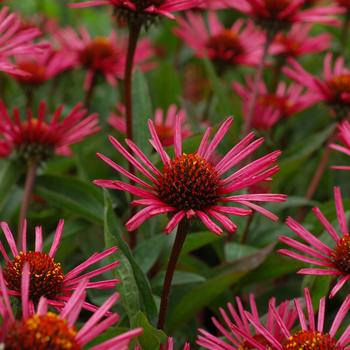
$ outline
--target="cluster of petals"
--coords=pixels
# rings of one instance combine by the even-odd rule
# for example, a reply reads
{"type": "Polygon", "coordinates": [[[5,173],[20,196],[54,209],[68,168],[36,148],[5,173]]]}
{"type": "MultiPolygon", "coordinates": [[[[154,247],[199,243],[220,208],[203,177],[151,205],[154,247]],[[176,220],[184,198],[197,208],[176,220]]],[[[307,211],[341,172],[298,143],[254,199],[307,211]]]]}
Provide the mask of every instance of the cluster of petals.
{"type": "MultiPolygon", "coordinates": [[[[343,121],[337,125],[338,133],[337,137],[338,139],[343,145],[335,144],[331,144],[329,147],[334,150],[338,151],[348,156],[350,156],[350,124],[347,120],[343,121]]],[[[342,166],[332,166],[332,169],[339,170],[350,170],[350,166],[344,165],[340,165],[342,166]]]]}
{"type": "Polygon", "coordinates": [[[335,206],[337,217],[341,233],[340,236],[318,207],[313,209],[314,214],[334,243],[331,247],[322,241],[295,220],[289,217],[286,221],[286,225],[301,239],[306,243],[300,242],[290,237],[281,235],[279,240],[298,252],[287,249],[280,249],[279,253],[300,261],[317,266],[315,267],[302,268],[298,273],[302,274],[323,276],[327,275],[337,277],[337,282],[331,290],[330,295],[332,297],[343,287],[346,282],[350,280],[350,270],[349,253],[350,241],[340,189],[335,186],[334,191],[335,206]]]}
{"type": "Polygon", "coordinates": [[[31,54],[40,54],[48,46],[45,44],[35,44],[31,41],[40,35],[40,31],[36,28],[24,29],[21,28],[21,20],[15,13],[9,13],[9,9],[7,7],[3,7],[0,11],[0,71],[12,74],[26,74],[22,71],[17,69],[8,59],[13,56],[31,54]]]}
{"type": "Polygon", "coordinates": [[[151,143],[159,155],[163,164],[163,169],[159,170],[155,167],[144,153],[130,140],[125,141],[134,154],[133,156],[116,138],[110,137],[111,142],[118,152],[124,156],[148,181],[148,182],[132,174],[116,163],[102,154],[97,155],[118,172],[133,181],[136,185],[117,180],[95,180],[94,183],[99,186],[128,192],[141,199],[134,200],[132,204],[146,206],[126,223],[126,227],[130,232],[139,227],[145,220],[161,214],[170,213],[172,217],[166,226],[165,232],[170,233],[182,219],[197,216],[209,230],[217,234],[221,234],[223,230],[213,219],[222,225],[228,232],[234,232],[237,227],[226,215],[250,215],[252,209],[273,220],[278,220],[277,216],[254,202],[284,202],[287,196],[280,194],[231,194],[237,191],[243,190],[254,184],[270,179],[280,169],[275,163],[281,152],[276,151],[255,160],[231,173],[227,177],[223,176],[235,166],[239,165],[264,143],[263,137],[254,141],[254,134],[250,133],[235,146],[215,164],[211,162],[214,152],[232,124],[233,118],[229,117],[224,121],[210,142],[211,127],[207,129],[196,152],[188,155],[182,151],[181,121],[178,117],[175,124],[174,147],[175,158],[171,159],[162,145],[156,131],[153,121],[149,120],[149,127],[151,135],[151,143]],[[169,194],[174,202],[193,201],[201,197],[202,192],[212,194],[211,188],[203,187],[199,190],[196,186],[206,182],[208,178],[215,178],[215,185],[217,196],[212,203],[196,207],[192,207],[173,205],[168,201],[163,200],[160,195],[159,189],[165,181],[164,169],[168,169],[176,177],[170,179],[170,186],[183,186],[183,190],[178,187],[169,194]],[[248,207],[249,209],[231,206],[230,204],[236,204],[248,207]],[[193,177],[186,169],[190,172],[203,171],[193,177]],[[182,165],[173,167],[174,162],[182,165]],[[182,167],[186,162],[187,166],[182,167]]]}
{"type": "Polygon", "coordinates": [[[133,12],[139,12],[152,15],[164,16],[170,19],[175,19],[173,12],[188,10],[192,8],[196,7],[201,4],[201,0],[153,0],[142,2],[143,6],[139,5],[139,0],[92,0],[90,1],[81,2],[73,4],[69,6],[78,8],[96,6],[110,5],[113,6],[117,9],[127,10],[133,12]]]}
{"type": "Polygon", "coordinates": [[[230,6],[260,22],[265,21],[268,23],[273,24],[280,23],[284,29],[289,23],[289,25],[300,22],[315,22],[327,24],[334,24],[338,23],[335,15],[343,13],[344,9],[336,5],[317,7],[313,7],[308,9],[304,9],[304,0],[243,0],[227,0],[227,2],[230,6]]]}
{"type": "MultiPolygon", "coordinates": [[[[176,117],[178,116],[180,119],[182,127],[182,139],[189,137],[192,133],[190,129],[190,126],[185,123],[187,118],[185,109],[179,109],[175,104],[171,104],[166,111],[160,108],[156,108],[154,116],[154,125],[160,140],[163,146],[169,146],[173,144],[176,117]]],[[[117,107],[117,113],[112,113],[110,116],[108,121],[110,125],[123,134],[126,135],[126,128],[125,106],[120,103],[117,107]]]]}
{"type": "MultiPolygon", "coordinates": [[[[41,258],[44,257],[46,261],[51,261],[56,264],[58,264],[54,259],[62,237],[64,225],[64,221],[60,220],[57,227],[52,244],[48,253],[43,251],[43,242],[42,227],[35,227],[35,250],[32,251],[27,249],[27,232],[26,221],[23,227],[21,247],[20,250],[17,249],[15,240],[7,223],[1,221],[0,225],[10,249],[11,255],[8,254],[2,243],[0,243],[0,252],[5,262],[7,267],[10,267],[21,255],[36,252],[39,257],[36,262],[26,258],[24,260],[29,262],[29,268],[32,279],[36,281],[36,272],[38,275],[38,285],[33,284],[32,288],[37,288],[32,292],[41,296],[46,297],[48,304],[53,306],[61,310],[70,298],[73,291],[77,289],[81,281],[85,279],[91,279],[101,275],[106,272],[110,271],[119,265],[119,261],[114,261],[102,267],[83,273],[88,269],[111,256],[116,252],[117,248],[113,247],[100,253],[95,253],[86,260],[68,272],[63,274],[60,287],[56,295],[50,297],[44,294],[49,292],[50,286],[48,285],[44,286],[42,292],[40,289],[40,280],[48,280],[53,281],[52,273],[52,269],[48,269],[48,265],[40,265],[41,258]],[[40,267],[40,271],[35,270],[40,267]]],[[[91,289],[113,289],[118,282],[117,278],[95,282],[88,282],[85,287],[91,289]]],[[[9,295],[21,297],[20,284],[20,280],[12,281],[6,281],[5,277],[5,283],[8,289],[9,295]],[[11,290],[11,283],[16,287],[11,290]]],[[[92,311],[96,310],[96,306],[84,301],[82,307],[92,311]]],[[[16,278],[20,278],[21,271],[17,271],[18,274],[16,278]]],[[[28,299],[33,300],[32,296],[29,292],[28,299]]]]}
{"type": "MultiPolygon", "coordinates": [[[[87,70],[87,74],[84,85],[85,90],[90,88],[93,83],[93,80],[96,74],[102,74],[111,85],[115,85],[118,79],[122,79],[123,77],[126,63],[127,37],[117,37],[116,33],[112,32],[109,37],[97,37],[93,38],[85,28],[81,27],[76,31],[68,27],[57,31],[54,35],[55,39],[61,47],[63,52],[73,61],[73,66],[79,66],[87,70]]],[[[138,42],[135,54],[134,67],[140,66],[142,70],[147,70],[153,67],[153,63],[148,62],[154,52],[151,44],[147,39],[143,39],[138,42]]]]}
{"type": "MultiPolygon", "coordinates": [[[[73,349],[86,349],[85,345],[89,344],[93,340],[112,326],[117,323],[119,319],[119,314],[108,312],[118,299],[118,293],[112,294],[93,314],[82,326],[78,331],[75,325],[85,301],[88,283],[88,279],[81,280],[59,314],[57,315],[49,311],[47,298],[43,297],[39,300],[36,310],[28,298],[30,285],[29,274],[29,266],[25,263],[21,279],[21,304],[22,314],[20,319],[16,320],[15,315],[10,302],[10,295],[6,287],[2,271],[0,269],[0,287],[1,291],[0,304],[0,312],[3,322],[1,326],[0,336],[0,340],[6,349],[17,349],[30,350],[38,348],[48,350],[60,345],[56,344],[63,344],[73,349]],[[60,335],[52,333],[53,321],[58,327],[60,326],[64,329],[60,335]],[[51,318],[50,327],[45,326],[45,321],[51,318]]],[[[137,328],[114,337],[108,340],[88,348],[91,350],[108,350],[112,349],[127,350],[131,341],[142,333],[142,328],[137,328]]]]}
{"type": "Polygon", "coordinates": [[[290,67],[285,67],[283,71],[289,77],[308,89],[316,102],[324,102],[335,108],[336,111],[342,108],[349,108],[350,104],[350,70],[345,67],[345,61],[343,57],[338,57],[335,61],[332,69],[332,63],[333,57],[332,53],[328,53],[325,57],[324,61],[323,76],[323,80],[307,72],[295,59],[289,59],[290,67]]]}
{"type": "MultiPolygon", "coordinates": [[[[248,320],[247,313],[240,298],[236,297],[237,310],[232,303],[227,303],[227,311],[220,307],[220,313],[224,322],[220,323],[215,317],[211,318],[213,323],[221,336],[215,336],[203,329],[199,329],[199,334],[197,340],[197,344],[206,349],[213,350],[233,350],[250,348],[246,338],[253,339],[257,342],[259,339],[259,333],[252,329],[248,320]],[[239,332],[236,331],[238,327],[239,332]]],[[[281,303],[276,309],[275,304],[275,297],[270,300],[270,305],[273,305],[275,310],[281,319],[285,321],[285,325],[286,329],[290,330],[294,323],[298,313],[290,306],[288,301],[281,303]]],[[[276,321],[275,314],[270,308],[266,317],[266,328],[277,340],[281,341],[284,337],[284,333],[280,328],[276,321]]],[[[253,294],[249,295],[250,312],[255,319],[260,319],[255,299],[253,294]]]]}
{"type": "Polygon", "coordinates": [[[321,52],[327,50],[330,46],[332,38],[330,34],[326,33],[323,33],[316,36],[310,36],[310,31],[313,25],[306,23],[297,23],[286,33],[281,32],[276,35],[274,40],[268,52],[273,55],[282,55],[285,57],[292,57],[296,58],[308,54],[312,54],[321,52]]]}
{"type": "Polygon", "coordinates": [[[63,155],[70,155],[70,150],[69,146],[73,144],[81,141],[88,136],[99,131],[97,114],[92,114],[87,117],[88,111],[79,103],[73,108],[63,120],[61,120],[64,106],[62,105],[56,109],[50,121],[46,121],[46,111],[47,107],[45,102],[41,102],[38,111],[37,116],[33,118],[33,112],[27,109],[26,120],[21,120],[19,111],[16,107],[13,111],[13,117],[11,117],[3,103],[0,101],[0,156],[4,157],[9,156],[13,151],[24,152],[28,146],[31,150],[35,146],[41,146],[42,151],[55,153],[63,155]]]}
{"type": "MultiPolygon", "coordinates": [[[[308,288],[304,290],[306,309],[306,315],[304,312],[300,300],[296,299],[294,301],[295,307],[297,311],[299,324],[297,328],[293,328],[293,333],[289,326],[289,320],[285,319],[281,316],[273,303],[269,302],[269,312],[275,317],[276,326],[283,335],[282,339],[275,336],[272,330],[264,326],[256,315],[252,314],[246,313],[248,319],[255,329],[257,333],[263,337],[264,341],[258,341],[252,337],[246,336],[246,341],[257,350],[266,350],[269,344],[274,350],[297,349],[306,349],[310,348],[319,349],[348,349],[350,342],[350,326],[348,326],[340,336],[338,331],[342,328],[342,322],[348,314],[350,303],[350,294],[344,301],[333,320],[329,332],[324,332],[324,325],[326,312],[325,297],[321,298],[319,304],[317,321],[316,323],[312,300],[308,288]],[[301,330],[294,331],[299,328],[301,330]]],[[[234,325],[233,328],[243,336],[246,333],[234,325]]]]}
{"type": "MultiPolygon", "coordinates": [[[[284,82],[279,82],[275,93],[270,93],[262,80],[258,86],[258,95],[254,110],[252,121],[253,128],[260,130],[268,130],[272,127],[282,118],[286,118],[294,115],[308,108],[315,103],[314,97],[309,93],[305,93],[303,87],[297,84],[290,84],[289,86],[284,82]]],[[[248,108],[254,84],[252,78],[247,78],[245,86],[235,82],[232,86],[234,90],[241,98],[243,111],[243,115],[246,119],[248,112],[248,108]]]]}
{"type": "Polygon", "coordinates": [[[72,59],[72,57],[61,51],[57,51],[50,47],[49,47],[40,55],[25,55],[16,57],[16,65],[17,69],[27,74],[23,75],[15,75],[15,77],[19,83],[26,84],[30,84],[35,85],[44,83],[49,80],[55,77],[61,73],[69,69],[73,66],[74,62],[72,59]]]}
{"type": "Polygon", "coordinates": [[[175,34],[194,50],[196,55],[201,58],[208,57],[215,62],[233,65],[241,64],[244,65],[257,65],[261,59],[262,53],[262,46],[266,37],[256,28],[252,22],[245,23],[243,20],[237,20],[228,30],[221,24],[215,12],[210,11],[208,15],[208,29],[205,23],[204,18],[198,14],[190,12],[182,18],[180,16],[177,20],[179,26],[174,29],[175,34]]]}

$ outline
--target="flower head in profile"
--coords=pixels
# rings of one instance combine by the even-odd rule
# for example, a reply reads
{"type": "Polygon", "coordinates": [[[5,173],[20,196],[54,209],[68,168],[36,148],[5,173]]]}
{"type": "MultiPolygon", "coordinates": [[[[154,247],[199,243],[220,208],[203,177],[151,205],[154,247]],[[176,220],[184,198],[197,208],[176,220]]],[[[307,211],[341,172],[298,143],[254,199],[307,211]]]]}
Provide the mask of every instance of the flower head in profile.
{"type": "Polygon", "coordinates": [[[157,169],[140,149],[130,140],[125,141],[134,154],[133,156],[119,141],[110,136],[110,140],[116,150],[120,153],[144,176],[145,180],[132,174],[102,154],[97,154],[100,158],[117,171],[131,180],[138,186],[115,180],[95,180],[94,183],[102,187],[120,190],[128,192],[139,198],[133,201],[133,205],[146,206],[126,223],[127,230],[133,231],[146,220],[157,215],[168,213],[172,216],[164,231],[170,233],[183,218],[198,217],[208,229],[217,234],[222,234],[222,229],[218,224],[222,225],[228,232],[234,232],[237,227],[226,215],[250,215],[252,210],[231,206],[231,204],[242,205],[257,211],[273,220],[278,219],[274,214],[253,202],[277,202],[284,201],[287,196],[278,194],[233,194],[236,192],[269,178],[280,169],[274,164],[281,152],[277,151],[268,154],[225,176],[233,167],[238,165],[264,143],[262,138],[254,141],[254,134],[250,133],[236,145],[218,162],[214,164],[212,158],[217,147],[231,126],[233,119],[229,118],[224,121],[210,142],[211,127],[207,129],[196,153],[183,153],[182,146],[181,118],[177,117],[175,125],[174,146],[175,157],[171,158],[164,149],[159,138],[153,121],[149,120],[149,127],[151,135],[151,143],[159,155],[162,161],[162,169],[157,169]]]}
{"type": "Polygon", "coordinates": [[[8,156],[12,153],[16,153],[21,159],[34,159],[39,162],[48,159],[54,154],[69,155],[70,151],[69,146],[73,144],[81,141],[88,136],[99,131],[97,114],[92,114],[87,117],[87,110],[82,107],[82,104],[77,104],[62,121],[61,119],[64,106],[62,105],[56,109],[50,121],[46,120],[47,107],[45,102],[41,102],[36,117],[31,110],[27,110],[26,119],[21,120],[19,111],[16,107],[13,111],[13,117],[10,116],[4,104],[0,101],[0,156],[4,157],[8,156]]]}
{"type": "Polygon", "coordinates": [[[315,267],[302,268],[298,273],[306,275],[324,275],[333,276],[339,279],[331,291],[330,296],[332,297],[343,287],[346,282],[350,280],[350,237],[346,221],[340,189],[336,186],[334,189],[334,195],[336,212],[341,234],[340,235],[318,208],[313,208],[313,213],[329,235],[333,242],[330,247],[296,221],[291,218],[286,219],[286,225],[300,238],[305,242],[300,242],[292,238],[285,236],[280,236],[279,240],[298,252],[287,249],[280,249],[279,253],[300,261],[317,266],[315,267]]]}
{"type": "Polygon", "coordinates": [[[207,30],[203,17],[201,15],[189,12],[187,15],[187,19],[178,17],[177,21],[179,26],[173,31],[182,39],[195,51],[196,55],[201,58],[208,57],[219,67],[237,65],[257,65],[262,56],[262,46],[264,42],[264,35],[254,27],[252,21],[245,25],[243,20],[238,20],[228,29],[223,26],[218,19],[215,12],[209,12],[208,21],[209,26],[207,30]]]}
{"type": "Polygon", "coordinates": [[[121,334],[91,347],[86,347],[88,344],[112,326],[117,323],[119,319],[118,315],[109,311],[118,299],[118,293],[112,294],[93,314],[78,331],[76,324],[86,297],[86,289],[89,283],[87,279],[81,280],[59,314],[54,313],[48,310],[48,303],[45,297],[40,298],[35,312],[34,305],[28,297],[30,293],[30,278],[29,265],[25,263],[21,277],[21,317],[17,320],[11,306],[10,297],[5,284],[4,277],[0,269],[0,293],[1,291],[0,313],[3,321],[2,328],[0,335],[0,341],[6,350],[69,350],[81,350],[89,348],[91,350],[108,350],[112,349],[127,350],[129,346],[130,341],[138,336],[142,333],[142,329],[138,328],[121,334]]]}
{"type": "Polygon", "coordinates": [[[61,51],[56,51],[49,47],[42,55],[26,55],[20,56],[16,58],[16,65],[17,69],[27,74],[23,75],[15,75],[16,80],[21,84],[26,85],[38,85],[42,84],[55,77],[64,71],[72,67],[73,63],[72,57],[61,51]]]}
{"type": "MultiPolygon", "coordinates": [[[[156,109],[154,117],[154,125],[162,145],[166,147],[173,144],[176,116],[179,116],[181,122],[182,128],[182,139],[189,137],[192,133],[190,129],[189,125],[186,124],[186,111],[178,108],[174,103],[168,107],[167,112],[160,108],[156,109]]],[[[120,104],[117,107],[117,113],[112,113],[108,121],[110,125],[120,132],[126,135],[126,128],[125,109],[124,105],[120,104]]]]}
{"type": "Polygon", "coordinates": [[[21,20],[15,13],[9,13],[8,7],[3,7],[0,11],[0,21],[1,25],[0,30],[0,71],[2,71],[11,74],[24,74],[26,73],[16,68],[16,66],[9,62],[7,58],[19,55],[25,55],[29,54],[33,55],[42,53],[47,46],[47,44],[35,44],[31,41],[40,35],[40,31],[36,28],[24,29],[21,28],[21,20]]]}
{"type": "MultiPolygon", "coordinates": [[[[338,131],[337,139],[344,145],[335,144],[331,144],[329,147],[334,150],[338,151],[348,156],[350,156],[350,123],[345,120],[343,121],[337,125],[338,131]]],[[[339,170],[350,170],[350,166],[344,165],[340,165],[342,166],[332,166],[332,169],[339,170]]]]}
{"type": "MultiPolygon", "coordinates": [[[[62,219],[58,224],[52,245],[48,253],[43,251],[42,227],[36,227],[35,232],[35,249],[30,251],[27,247],[26,236],[26,224],[24,224],[20,251],[16,246],[15,240],[6,222],[1,222],[0,225],[10,248],[11,255],[7,253],[1,242],[0,245],[0,252],[5,261],[5,265],[3,272],[6,286],[10,295],[21,297],[21,278],[24,265],[28,263],[29,269],[29,277],[30,285],[28,298],[37,303],[41,297],[45,297],[48,304],[55,306],[57,308],[62,309],[71,296],[73,292],[84,278],[94,278],[104,273],[113,269],[119,265],[119,261],[115,261],[104,266],[85,273],[84,272],[95,264],[99,263],[116,252],[117,249],[114,247],[100,253],[96,253],[79,265],[67,273],[64,272],[61,263],[55,261],[55,256],[60,243],[63,231],[64,222],[62,219]]],[[[107,289],[114,288],[119,280],[114,279],[95,282],[89,282],[85,288],[100,289],[107,289]]],[[[89,310],[96,310],[96,306],[84,301],[82,307],[89,310]]]]}
{"type": "MultiPolygon", "coordinates": [[[[206,349],[213,350],[247,350],[255,348],[255,346],[251,347],[246,340],[248,338],[265,346],[269,345],[259,333],[250,327],[246,313],[247,311],[244,307],[241,299],[236,297],[237,308],[231,303],[227,303],[227,311],[220,307],[220,313],[224,322],[221,322],[214,317],[211,320],[221,336],[215,336],[203,329],[199,329],[199,334],[197,340],[197,344],[206,349]],[[241,332],[235,331],[237,327],[241,332]]],[[[282,319],[285,320],[285,328],[289,330],[292,328],[298,313],[290,306],[288,301],[281,303],[277,308],[275,305],[275,298],[271,298],[269,304],[274,306],[275,310],[282,319]]],[[[268,331],[279,341],[284,340],[284,334],[275,320],[275,315],[270,308],[266,317],[265,326],[268,331]]],[[[255,319],[260,319],[254,295],[249,295],[250,311],[255,319]]]]}
{"type": "Polygon", "coordinates": [[[309,73],[294,59],[289,60],[291,66],[284,68],[284,73],[301,85],[307,88],[317,102],[323,102],[329,105],[339,118],[347,115],[350,109],[350,70],[345,67],[345,61],[343,57],[338,57],[335,61],[332,69],[332,61],[333,57],[331,53],[328,53],[325,57],[324,62],[323,79],[320,78],[309,73]]]}
{"type": "Polygon", "coordinates": [[[254,21],[268,31],[275,33],[284,29],[289,29],[292,24],[303,22],[315,22],[329,24],[333,24],[338,23],[334,15],[345,12],[344,10],[338,6],[316,7],[308,9],[303,9],[305,0],[226,0],[230,6],[254,19],[254,21]]]}
{"type": "MultiPolygon", "coordinates": [[[[81,27],[78,33],[71,28],[65,28],[57,31],[54,36],[56,40],[61,46],[64,53],[73,60],[73,65],[81,67],[87,71],[87,74],[84,85],[85,90],[90,88],[96,75],[103,75],[110,85],[115,85],[118,79],[123,79],[126,62],[127,42],[127,38],[123,37],[117,38],[115,31],[109,36],[91,37],[89,33],[85,28],[81,27]]],[[[136,49],[134,66],[140,65],[144,71],[154,66],[147,62],[153,55],[153,49],[150,43],[146,38],[139,41],[136,49]]]]}
{"type": "Polygon", "coordinates": [[[313,25],[309,24],[296,23],[286,34],[281,32],[277,34],[270,48],[269,53],[275,55],[281,55],[284,57],[292,57],[296,58],[308,54],[318,53],[327,50],[330,46],[332,38],[330,34],[326,33],[321,34],[316,36],[310,36],[310,31],[313,25]]]}
{"type": "MultiPolygon", "coordinates": [[[[319,302],[318,316],[316,321],[315,314],[309,290],[305,288],[304,295],[305,293],[306,315],[303,310],[300,301],[297,299],[293,300],[298,314],[299,324],[292,332],[288,326],[289,319],[283,319],[276,308],[271,302],[269,305],[269,311],[274,317],[277,326],[283,335],[282,339],[276,338],[272,331],[263,325],[259,319],[253,314],[247,314],[247,318],[261,337],[263,341],[257,341],[250,337],[247,337],[248,349],[252,348],[259,350],[273,349],[278,350],[299,350],[303,349],[308,350],[315,349],[340,350],[347,349],[350,343],[350,338],[349,327],[341,334],[340,330],[342,325],[342,322],[348,314],[350,306],[350,294],[345,300],[338,311],[331,325],[330,329],[327,333],[324,326],[326,313],[325,298],[321,298],[319,302]]],[[[241,332],[237,327],[233,326],[236,331],[241,332]]]]}
{"type": "Polygon", "coordinates": [[[188,10],[196,7],[201,4],[201,0],[127,0],[129,1],[121,0],[94,0],[90,1],[87,1],[69,5],[78,8],[95,6],[112,5],[117,16],[127,20],[129,24],[145,25],[148,26],[157,20],[159,17],[164,16],[170,19],[175,19],[173,12],[188,10]]]}
{"type": "MultiPolygon", "coordinates": [[[[288,87],[285,82],[280,82],[278,85],[275,93],[270,93],[262,80],[258,86],[258,96],[254,111],[252,122],[252,127],[258,130],[268,130],[274,126],[280,119],[290,117],[315,104],[313,96],[309,93],[304,93],[304,88],[297,84],[290,84],[288,87]]],[[[246,87],[236,82],[232,86],[234,90],[240,97],[242,102],[243,114],[246,119],[248,112],[248,108],[254,84],[252,79],[248,78],[246,81],[246,87]]]]}

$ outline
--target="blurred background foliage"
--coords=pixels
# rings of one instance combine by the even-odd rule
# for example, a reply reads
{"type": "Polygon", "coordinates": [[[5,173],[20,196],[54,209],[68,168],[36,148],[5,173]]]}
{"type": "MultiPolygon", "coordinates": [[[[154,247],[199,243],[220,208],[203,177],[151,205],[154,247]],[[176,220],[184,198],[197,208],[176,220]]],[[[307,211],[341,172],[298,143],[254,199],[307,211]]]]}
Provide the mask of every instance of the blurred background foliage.
{"type": "MultiPolygon", "coordinates": [[[[276,254],[276,250],[280,245],[277,240],[279,234],[294,235],[282,222],[288,215],[295,216],[301,206],[307,206],[309,213],[312,206],[319,206],[331,222],[337,225],[332,190],[334,184],[340,185],[345,199],[350,197],[350,184],[347,172],[327,170],[323,177],[314,200],[309,202],[303,198],[323,150],[323,146],[335,122],[326,106],[318,105],[279,124],[273,135],[264,134],[266,142],[260,153],[264,154],[271,149],[282,149],[283,153],[279,162],[281,169],[272,182],[274,192],[289,194],[287,203],[266,206],[277,214],[281,220],[275,223],[257,215],[253,217],[246,242],[242,243],[243,233],[247,226],[247,218],[233,218],[239,229],[233,236],[218,237],[205,230],[199,222],[193,223],[177,268],[166,327],[166,334],[177,337],[179,345],[186,340],[194,341],[198,326],[211,328],[210,316],[218,314],[218,309],[237,295],[246,299],[251,292],[256,295],[259,309],[264,313],[270,297],[275,296],[278,301],[301,296],[304,286],[310,287],[315,301],[327,293],[333,282],[329,277],[303,277],[295,273],[303,264],[276,254]]],[[[122,165],[127,166],[126,162],[107,141],[107,134],[123,137],[107,124],[108,117],[120,99],[122,83],[115,90],[102,79],[97,84],[90,111],[99,113],[101,132],[74,146],[74,155],[68,158],[56,157],[42,166],[34,190],[35,194],[28,214],[29,232],[33,235],[35,225],[43,225],[47,246],[52,240],[52,233],[60,217],[66,221],[63,239],[57,257],[67,271],[88,256],[108,246],[116,245],[120,248],[117,256],[122,263],[115,273],[123,282],[117,287],[123,296],[116,309],[124,316],[118,327],[143,326],[146,330],[141,340],[145,349],[156,348],[165,335],[153,327],[166,265],[174,235],[165,236],[162,232],[166,218],[148,220],[138,231],[138,246],[132,253],[126,243],[128,236],[123,224],[130,215],[128,194],[115,191],[108,193],[91,184],[93,179],[117,179],[119,175],[100,161],[95,155],[97,151],[107,155],[122,165]]],[[[238,140],[242,121],[240,101],[230,87],[233,81],[243,82],[244,75],[254,72],[248,68],[232,68],[222,78],[217,75],[213,66],[208,60],[198,60],[172,32],[175,22],[164,20],[142,35],[148,37],[158,49],[158,57],[153,58],[158,67],[146,73],[137,72],[134,76],[134,110],[137,115],[136,140],[147,143],[148,131],[144,126],[156,107],[167,108],[172,102],[185,108],[196,133],[185,141],[185,151],[189,152],[197,148],[203,128],[199,127],[198,118],[207,107],[208,120],[215,125],[229,115],[235,116],[235,125],[226,137],[220,149],[223,153],[238,140]],[[209,109],[205,97],[193,104],[186,97],[186,75],[192,68],[202,73],[204,97],[212,91],[213,97],[209,109]]],[[[111,30],[126,31],[115,27],[107,7],[84,9],[68,9],[66,0],[12,0],[9,6],[29,21],[38,21],[40,16],[47,17],[63,26],[86,26],[92,35],[108,35],[111,30]]],[[[0,218],[16,227],[24,180],[24,166],[12,160],[0,160],[0,218]]],[[[34,91],[34,105],[45,99],[52,110],[59,104],[64,103],[67,110],[83,99],[84,72],[78,69],[63,74],[34,91]]],[[[9,107],[18,107],[24,111],[26,101],[24,92],[17,83],[5,75],[1,75],[1,97],[9,107]]],[[[316,74],[322,73],[323,54],[302,57],[303,67],[316,74]]],[[[347,286],[333,299],[328,301],[330,320],[349,290],[347,286]]],[[[310,212],[303,224],[319,236],[325,235],[320,225],[310,212]]],[[[338,152],[332,152],[329,164],[346,164],[349,160],[338,152]]],[[[339,30],[326,28],[334,34],[331,51],[340,53],[339,30]]],[[[220,16],[229,24],[238,16],[234,11],[226,11],[220,16]]],[[[106,295],[90,293],[89,300],[100,305],[106,295]]],[[[326,31],[324,26],[315,25],[312,32],[319,33],[326,31]]],[[[155,162],[160,161],[147,146],[146,151],[155,162]]],[[[268,68],[265,73],[265,81],[272,78],[268,68]]],[[[350,200],[345,200],[345,208],[350,209],[350,200]]]]}

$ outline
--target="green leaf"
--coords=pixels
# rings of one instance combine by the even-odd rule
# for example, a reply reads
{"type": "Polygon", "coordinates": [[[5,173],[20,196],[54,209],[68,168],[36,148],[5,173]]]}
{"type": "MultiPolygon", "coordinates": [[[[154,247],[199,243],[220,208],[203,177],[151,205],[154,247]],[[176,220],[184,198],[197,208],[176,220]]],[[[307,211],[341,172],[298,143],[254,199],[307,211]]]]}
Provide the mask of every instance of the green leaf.
{"type": "Polygon", "coordinates": [[[208,305],[233,284],[239,280],[250,271],[261,265],[268,255],[273,250],[274,244],[273,244],[249,256],[226,265],[222,268],[213,270],[213,277],[209,278],[206,282],[197,285],[184,295],[177,304],[176,308],[168,319],[168,328],[170,332],[173,332],[176,328],[190,319],[205,306],[208,305]]]}
{"type": "Polygon", "coordinates": [[[112,203],[108,192],[104,189],[105,207],[105,227],[109,227],[108,228],[110,235],[115,239],[115,243],[123,254],[130,264],[132,268],[132,272],[138,287],[139,293],[140,302],[142,302],[147,315],[151,320],[155,320],[158,314],[157,309],[152,293],[149,281],[139,265],[136,262],[129,247],[126,243],[122,238],[123,232],[122,226],[115,214],[113,210],[112,203]]]}
{"type": "Polygon", "coordinates": [[[167,335],[161,330],[157,329],[151,325],[146,316],[140,310],[131,321],[131,327],[134,328],[140,327],[143,328],[143,332],[138,338],[140,345],[143,350],[150,350],[159,349],[161,344],[166,343],[167,339],[167,335]]]}
{"type": "MultiPolygon", "coordinates": [[[[172,286],[188,284],[204,282],[206,279],[202,276],[198,274],[190,272],[182,271],[175,271],[172,282],[172,286]]],[[[163,270],[162,272],[158,274],[154,280],[152,281],[152,285],[154,288],[158,288],[163,286],[163,284],[165,276],[165,272],[163,270]]]]}
{"type": "Polygon", "coordinates": [[[229,242],[225,244],[225,251],[226,259],[229,261],[233,261],[253,254],[257,252],[258,250],[257,248],[232,242],[229,242]]]}
{"type": "Polygon", "coordinates": [[[0,174],[0,209],[2,208],[6,201],[14,186],[18,180],[21,174],[21,169],[18,163],[11,161],[1,161],[0,174]]]}
{"type": "Polygon", "coordinates": [[[102,224],[103,222],[103,213],[104,209],[103,204],[103,197],[99,189],[95,186],[87,182],[74,177],[49,175],[44,175],[37,178],[35,189],[35,192],[47,200],[52,206],[67,210],[86,219],[91,222],[102,224]]]}
{"type": "Polygon", "coordinates": [[[182,255],[186,254],[195,250],[203,247],[207,245],[215,242],[223,238],[216,235],[209,231],[204,231],[206,232],[196,232],[188,235],[185,242],[181,252],[182,255]]]}
{"type": "Polygon", "coordinates": [[[136,261],[141,267],[144,273],[147,273],[157,260],[164,247],[165,243],[169,240],[169,236],[163,234],[157,235],[146,240],[139,244],[136,248],[134,252],[134,256],[136,261]]]}
{"type": "Polygon", "coordinates": [[[146,78],[140,70],[136,70],[133,75],[132,96],[132,103],[133,125],[132,123],[133,131],[133,140],[144,153],[149,154],[151,147],[149,141],[150,135],[148,129],[148,119],[152,119],[153,117],[151,102],[149,91],[146,78]]]}
{"type": "MultiPolygon", "coordinates": [[[[120,293],[121,297],[121,302],[130,320],[135,316],[140,309],[140,303],[139,292],[137,284],[134,275],[132,267],[129,261],[123,253],[121,249],[120,249],[109,259],[113,261],[119,260],[120,264],[113,272],[116,277],[120,280],[119,284],[117,285],[117,289],[120,293]]],[[[115,229],[114,227],[110,227],[111,222],[108,218],[108,208],[105,213],[105,221],[104,230],[106,249],[114,246],[118,246],[118,240],[111,234],[115,229]]]]}

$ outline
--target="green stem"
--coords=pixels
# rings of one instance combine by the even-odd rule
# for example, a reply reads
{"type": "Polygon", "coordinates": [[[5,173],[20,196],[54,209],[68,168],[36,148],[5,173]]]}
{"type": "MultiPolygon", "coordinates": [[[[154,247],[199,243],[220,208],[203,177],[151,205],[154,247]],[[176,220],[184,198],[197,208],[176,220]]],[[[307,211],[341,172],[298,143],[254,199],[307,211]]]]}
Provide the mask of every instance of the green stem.
{"type": "Polygon", "coordinates": [[[22,233],[24,221],[26,218],[34,185],[36,176],[37,170],[39,163],[37,160],[34,159],[29,161],[28,162],[26,177],[24,188],[24,192],[21,204],[18,224],[17,241],[17,246],[20,247],[22,240],[22,233]]]}

